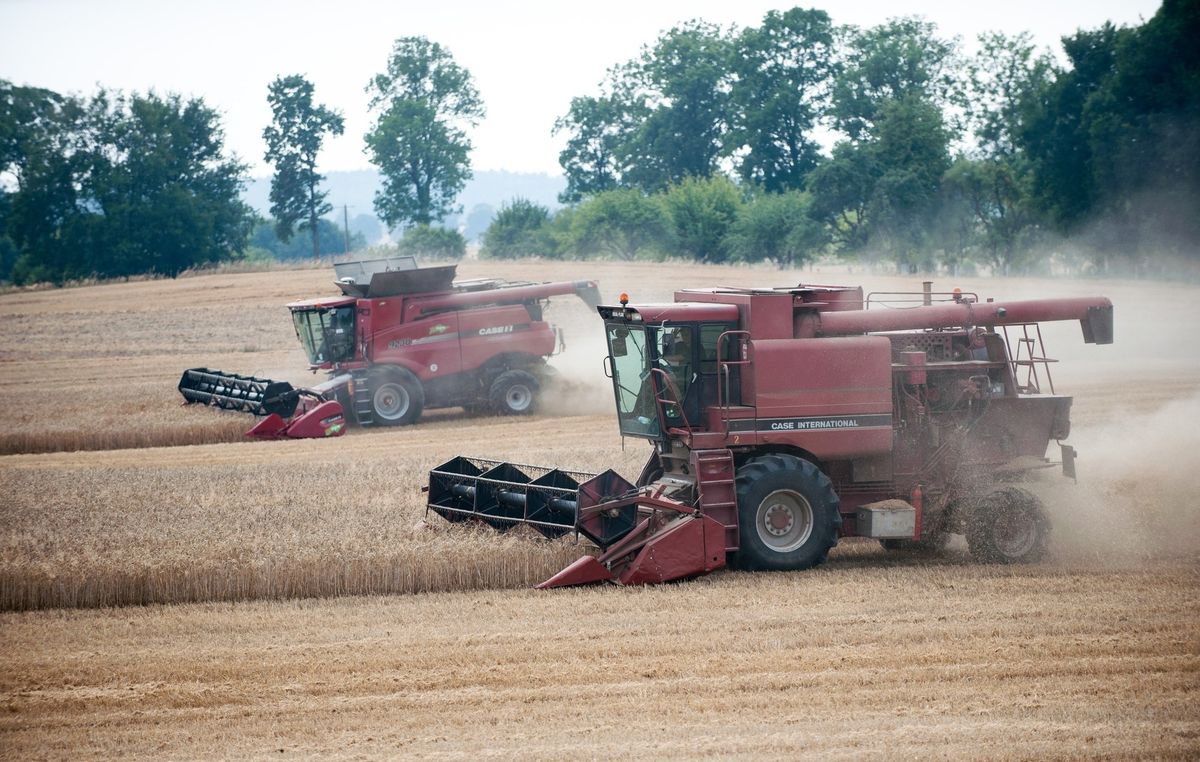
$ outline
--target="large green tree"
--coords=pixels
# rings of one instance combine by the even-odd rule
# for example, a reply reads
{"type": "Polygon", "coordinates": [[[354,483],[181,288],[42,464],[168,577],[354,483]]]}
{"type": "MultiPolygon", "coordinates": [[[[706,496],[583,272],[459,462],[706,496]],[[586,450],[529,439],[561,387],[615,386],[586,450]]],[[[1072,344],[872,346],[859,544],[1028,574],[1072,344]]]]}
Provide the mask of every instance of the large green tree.
{"type": "Polygon", "coordinates": [[[459,209],[453,203],[471,175],[469,156],[471,145],[465,131],[484,117],[484,107],[468,71],[456,63],[447,48],[421,37],[407,37],[396,40],[385,71],[373,77],[367,88],[375,123],[365,137],[368,153],[381,172],[384,187],[375,196],[375,211],[390,228],[405,224],[428,225],[459,209]]]}
{"type": "Polygon", "coordinates": [[[940,109],[957,100],[960,92],[957,70],[960,63],[956,42],[939,37],[935,25],[917,18],[897,18],[865,30],[850,27],[845,30],[845,63],[836,77],[833,90],[833,111],[837,127],[855,141],[869,136],[887,103],[907,99],[918,98],[931,103],[940,109]]]}
{"type": "Polygon", "coordinates": [[[719,28],[701,21],[693,21],[669,30],[651,47],[643,51],[640,61],[629,70],[635,81],[630,89],[644,96],[645,117],[631,138],[626,181],[647,191],[657,191],[690,177],[708,177],[715,171],[728,121],[729,44],[719,28]]]}
{"type": "Polygon", "coordinates": [[[655,193],[688,177],[707,177],[716,170],[728,124],[730,42],[719,28],[701,21],[690,21],[666,32],[653,44],[644,48],[638,58],[610,69],[599,97],[574,98],[568,113],[556,122],[555,132],[567,132],[567,146],[559,157],[569,184],[562,199],[571,203],[586,195],[619,187],[633,187],[655,193]]]}
{"type": "Polygon", "coordinates": [[[572,99],[568,113],[555,122],[553,134],[565,133],[568,141],[558,157],[568,183],[558,199],[565,203],[575,203],[587,196],[615,189],[622,186],[628,161],[628,143],[640,115],[640,108],[617,95],[607,94],[597,97],[583,96],[572,99]]]}
{"type": "Polygon", "coordinates": [[[949,143],[951,135],[937,106],[914,94],[898,100],[886,100],[873,115],[871,136],[855,141],[844,141],[835,146],[832,160],[816,169],[809,184],[814,196],[813,213],[828,221],[848,250],[891,258],[902,267],[928,267],[927,234],[933,227],[941,195],[942,176],[950,166],[949,143]]]}
{"type": "Polygon", "coordinates": [[[944,178],[948,210],[961,204],[970,216],[975,242],[994,271],[1006,273],[1023,264],[1042,217],[1033,198],[1033,165],[1019,143],[1036,109],[1037,102],[1052,85],[1054,69],[1050,54],[1036,50],[1028,34],[1008,35],[987,32],[979,37],[979,51],[967,60],[965,114],[974,141],[967,154],[958,159],[944,178]]]}
{"type": "Polygon", "coordinates": [[[84,122],[86,103],[80,99],[40,88],[17,86],[0,79],[0,176],[16,190],[6,194],[3,232],[9,249],[6,279],[25,281],[61,279],[63,270],[77,276],[87,272],[88,251],[82,236],[77,191],[90,161],[88,153],[82,149],[87,142],[84,122]]]}
{"type": "Polygon", "coordinates": [[[1153,18],[1138,28],[1116,28],[1111,25],[1080,32],[1062,40],[1070,64],[1047,91],[1023,136],[1023,145],[1033,163],[1037,198],[1060,231],[1087,235],[1101,265],[1112,260],[1124,260],[1138,270],[1166,252],[1195,261],[1200,231],[1200,159],[1200,53],[1195,42],[1200,36],[1200,6],[1190,0],[1165,0],[1153,18]]]}
{"type": "Polygon", "coordinates": [[[4,169],[18,177],[6,220],[6,229],[21,254],[13,268],[14,279],[24,281],[123,276],[150,272],[174,276],[186,268],[231,258],[244,249],[252,222],[251,210],[240,199],[245,166],[225,156],[218,114],[200,99],[184,99],[177,95],[98,93],[89,100],[48,96],[43,91],[33,94],[39,117],[18,121],[17,153],[4,169]]]}
{"type": "Polygon", "coordinates": [[[725,142],[725,154],[735,157],[738,174],[747,182],[773,192],[803,188],[807,176],[820,161],[820,146],[814,132],[828,113],[831,84],[838,70],[834,27],[825,11],[794,8],[786,12],[770,11],[759,27],[746,28],[736,37],[729,63],[734,77],[730,93],[730,133],[725,142]]]}
{"type": "Polygon", "coordinates": [[[276,222],[276,232],[281,241],[289,241],[298,224],[310,232],[313,258],[320,256],[320,235],[318,220],[333,208],[326,202],[327,192],[321,191],[319,186],[324,177],[316,171],[317,158],[326,134],[341,135],[344,130],[344,121],[341,115],[313,101],[314,86],[302,76],[277,77],[268,87],[268,100],[272,110],[273,123],[264,129],[263,136],[267,146],[265,160],[276,168],[270,186],[271,213],[276,222]]]}
{"type": "Polygon", "coordinates": [[[872,146],[876,164],[882,171],[874,187],[868,213],[871,226],[872,244],[876,250],[891,257],[901,266],[930,268],[932,255],[927,245],[927,237],[939,209],[942,178],[950,164],[949,143],[952,135],[945,127],[941,110],[921,97],[914,96],[885,103],[879,112],[875,128],[877,139],[872,146]]]}

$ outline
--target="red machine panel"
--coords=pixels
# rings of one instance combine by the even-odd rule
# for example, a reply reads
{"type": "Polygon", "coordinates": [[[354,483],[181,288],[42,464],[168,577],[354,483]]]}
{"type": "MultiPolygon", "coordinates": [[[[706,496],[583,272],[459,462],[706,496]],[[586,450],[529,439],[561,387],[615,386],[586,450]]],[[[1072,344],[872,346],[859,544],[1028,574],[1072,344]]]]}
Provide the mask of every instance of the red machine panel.
{"type": "Polygon", "coordinates": [[[865,336],[812,340],[754,340],[749,348],[752,362],[743,382],[743,402],[756,408],[755,419],[730,422],[730,434],[749,433],[751,426],[759,443],[788,443],[825,458],[890,452],[892,443],[891,347],[887,337],[865,336]]]}
{"type": "MultiPolygon", "coordinates": [[[[446,313],[411,323],[400,324],[376,333],[373,340],[372,360],[374,364],[394,364],[406,367],[423,380],[449,375],[461,371],[462,361],[459,346],[459,313],[446,313]]],[[[375,316],[375,325],[380,325],[379,316],[375,316]]]]}
{"type": "Polygon", "coordinates": [[[469,371],[476,369],[497,355],[510,352],[538,356],[550,355],[555,351],[556,335],[550,325],[543,321],[534,321],[525,307],[519,304],[460,312],[459,334],[461,339],[462,370],[469,371]]]}

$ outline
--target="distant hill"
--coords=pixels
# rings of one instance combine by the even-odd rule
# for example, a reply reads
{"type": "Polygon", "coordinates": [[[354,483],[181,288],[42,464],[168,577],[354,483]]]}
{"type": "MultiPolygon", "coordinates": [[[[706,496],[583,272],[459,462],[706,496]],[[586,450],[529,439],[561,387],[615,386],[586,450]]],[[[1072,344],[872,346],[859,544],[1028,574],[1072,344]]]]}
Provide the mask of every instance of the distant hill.
{"type": "MultiPolygon", "coordinates": [[[[498,210],[502,204],[518,197],[527,199],[553,209],[561,207],[556,197],[565,187],[565,178],[538,173],[520,173],[501,171],[477,171],[457,201],[463,208],[463,218],[470,214],[473,208],[482,204],[498,210]]],[[[349,205],[349,215],[352,219],[359,215],[374,215],[373,204],[374,195],[380,184],[379,174],[373,170],[328,173],[323,187],[329,191],[328,201],[336,208],[334,216],[340,223],[343,205],[349,205]]],[[[242,198],[263,216],[269,216],[269,198],[270,176],[250,179],[242,198]]]]}

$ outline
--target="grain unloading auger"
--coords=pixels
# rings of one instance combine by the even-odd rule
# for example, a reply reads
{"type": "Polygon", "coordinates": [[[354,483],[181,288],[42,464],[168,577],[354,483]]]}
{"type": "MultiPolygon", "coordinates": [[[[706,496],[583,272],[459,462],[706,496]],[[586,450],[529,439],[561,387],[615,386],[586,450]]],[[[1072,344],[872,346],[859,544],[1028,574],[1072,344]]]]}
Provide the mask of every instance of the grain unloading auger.
{"type": "Polygon", "coordinates": [[[733,563],[742,568],[784,570],[817,566],[842,536],[876,537],[888,549],[916,546],[939,547],[951,531],[964,533],[973,556],[988,562],[1016,563],[1041,557],[1049,525],[1036,496],[1017,484],[1032,471],[1057,464],[1046,458],[1050,440],[1059,440],[1063,473],[1074,476],[1075,450],[1061,441],[1069,435],[1071,398],[1054,392],[1040,322],[1079,320],[1086,343],[1112,343],[1113,305],[1104,297],[995,303],[962,292],[870,295],[855,287],[800,286],[793,288],[677,291],[674,304],[599,306],[609,344],[606,371],[613,381],[620,434],[652,441],[655,448],[635,485],[610,471],[594,475],[458,456],[430,472],[427,507],[451,521],[478,520],[500,529],[526,523],[550,538],[574,531],[596,544],[600,553],[583,557],[538,587],[553,587],[597,582],[650,583],[693,577],[733,563]]]}

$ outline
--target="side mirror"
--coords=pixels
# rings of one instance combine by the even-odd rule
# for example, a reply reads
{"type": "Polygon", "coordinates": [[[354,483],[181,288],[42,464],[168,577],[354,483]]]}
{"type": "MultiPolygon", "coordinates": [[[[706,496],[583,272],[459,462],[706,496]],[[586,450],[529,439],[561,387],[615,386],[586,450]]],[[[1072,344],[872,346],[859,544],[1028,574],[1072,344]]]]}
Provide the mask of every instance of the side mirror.
{"type": "Polygon", "coordinates": [[[614,336],[611,341],[612,356],[617,357],[622,357],[627,356],[628,350],[625,337],[620,336],[614,336]]]}

